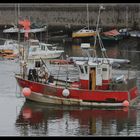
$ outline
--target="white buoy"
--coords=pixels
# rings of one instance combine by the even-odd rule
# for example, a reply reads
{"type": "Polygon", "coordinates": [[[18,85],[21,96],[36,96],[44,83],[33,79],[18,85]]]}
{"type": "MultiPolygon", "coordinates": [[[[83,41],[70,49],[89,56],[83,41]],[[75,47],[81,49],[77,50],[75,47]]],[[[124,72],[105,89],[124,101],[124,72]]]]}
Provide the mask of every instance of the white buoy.
{"type": "Polygon", "coordinates": [[[70,95],[70,91],[68,89],[64,89],[62,92],[62,94],[64,97],[68,97],[70,95]]]}

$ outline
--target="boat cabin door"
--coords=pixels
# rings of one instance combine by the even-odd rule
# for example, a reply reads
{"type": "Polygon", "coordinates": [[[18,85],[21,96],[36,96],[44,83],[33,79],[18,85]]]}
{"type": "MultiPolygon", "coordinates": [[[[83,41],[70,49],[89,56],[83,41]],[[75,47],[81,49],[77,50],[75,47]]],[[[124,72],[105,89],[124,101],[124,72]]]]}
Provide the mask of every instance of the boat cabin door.
{"type": "Polygon", "coordinates": [[[95,67],[91,67],[93,68],[90,68],[89,75],[89,89],[91,90],[95,90],[96,84],[96,71],[95,67]]]}
{"type": "Polygon", "coordinates": [[[95,90],[96,86],[102,86],[102,70],[100,66],[96,66],[98,67],[91,67],[89,73],[89,89],[91,90],[95,90]]]}

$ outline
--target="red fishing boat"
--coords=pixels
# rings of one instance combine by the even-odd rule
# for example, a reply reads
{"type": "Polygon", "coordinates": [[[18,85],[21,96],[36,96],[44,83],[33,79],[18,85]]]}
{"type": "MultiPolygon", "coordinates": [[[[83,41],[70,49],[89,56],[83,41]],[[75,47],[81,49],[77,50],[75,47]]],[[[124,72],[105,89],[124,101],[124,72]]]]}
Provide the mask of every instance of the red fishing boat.
{"type": "MultiPolygon", "coordinates": [[[[118,76],[114,79],[114,69],[112,69],[112,64],[107,58],[103,58],[102,61],[98,61],[98,58],[94,59],[89,58],[89,60],[85,61],[76,61],[75,64],[77,65],[79,72],[79,80],[74,81],[68,80],[68,77],[64,80],[53,77],[49,71],[43,66],[46,66],[42,59],[38,60],[33,64],[33,68],[29,68],[25,63],[26,62],[22,63],[23,69],[23,73],[19,74],[16,74],[16,78],[18,83],[21,88],[23,88],[22,92],[27,99],[34,101],[45,103],[63,105],[68,105],[89,106],[116,107],[133,105],[137,98],[138,94],[138,89],[136,85],[136,77],[134,77],[127,75],[128,78],[126,78],[126,74],[124,75],[118,76]],[[27,73],[24,72],[26,68],[27,73]]],[[[105,49],[102,48],[103,53],[105,49]]],[[[87,43],[85,47],[87,48],[87,43]]]]}
{"type": "MultiPolygon", "coordinates": [[[[112,69],[112,63],[106,55],[106,50],[103,45],[97,28],[96,33],[97,31],[97,36],[95,39],[98,37],[99,42],[103,56],[102,60],[98,62],[96,51],[95,49],[93,57],[89,57],[88,61],[76,61],[75,64],[77,65],[79,72],[79,79],[75,81],[70,81],[66,75],[66,80],[62,79],[54,78],[51,74],[46,68],[46,64],[44,63],[42,59],[35,61],[32,66],[28,67],[28,60],[22,61],[22,73],[15,75],[16,79],[19,85],[22,89],[22,92],[26,99],[34,101],[39,102],[58,105],[63,105],[86,106],[90,106],[113,107],[132,106],[135,102],[138,96],[138,89],[136,85],[136,77],[132,77],[127,74],[115,77],[114,79],[114,69],[112,69]],[[126,76],[127,75],[127,79],[126,76]]],[[[82,46],[82,49],[86,50],[90,48],[90,45],[86,43],[82,46]]]]}
{"type": "Polygon", "coordinates": [[[136,78],[129,79],[125,80],[120,81],[122,82],[113,81],[112,78],[112,66],[106,62],[105,62],[98,64],[94,62],[79,62],[77,61],[76,63],[79,69],[79,81],[70,81],[64,80],[64,81],[56,79],[53,79],[51,75],[49,77],[47,72],[43,79],[39,74],[34,74],[37,73],[37,68],[33,69],[30,69],[31,72],[33,77],[31,79],[31,75],[30,72],[27,76],[19,75],[21,74],[16,74],[16,78],[18,83],[21,88],[23,88],[22,92],[25,96],[27,100],[28,99],[34,101],[53,104],[71,105],[88,106],[104,106],[102,107],[109,106],[128,106],[133,104],[136,99],[138,95],[138,90],[136,84],[136,78]],[[41,80],[44,79],[44,81],[41,80]]]}

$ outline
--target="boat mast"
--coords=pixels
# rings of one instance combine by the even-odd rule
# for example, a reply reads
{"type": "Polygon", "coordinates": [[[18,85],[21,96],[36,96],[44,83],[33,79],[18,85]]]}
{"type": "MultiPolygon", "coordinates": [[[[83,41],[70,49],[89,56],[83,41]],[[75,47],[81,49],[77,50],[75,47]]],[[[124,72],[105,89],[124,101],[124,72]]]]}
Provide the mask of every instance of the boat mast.
{"type": "Polygon", "coordinates": [[[94,46],[95,48],[97,38],[98,32],[98,28],[100,19],[100,15],[102,7],[101,5],[99,8],[99,12],[97,20],[96,29],[96,33],[97,35],[95,37],[94,46]]]}
{"type": "Polygon", "coordinates": [[[128,5],[126,8],[126,28],[128,28],[128,5]]]}
{"type": "Polygon", "coordinates": [[[18,24],[17,23],[17,16],[18,18],[17,11],[17,5],[15,3],[15,21],[14,25],[18,24]]]}
{"type": "MultiPolygon", "coordinates": [[[[19,22],[20,12],[20,4],[18,2],[17,7],[17,19],[16,23],[17,21],[18,33],[18,43],[19,47],[18,45],[19,51],[19,61],[21,64],[22,56],[21,54],[22,54],[20,46],[20,29],[19,24],[18,20],[19,22]]],[[[20,63],[20,75],[22,72],[22,68],[20,63]]]]}
{"type": "Polygon", "coordinates": [[[89,31],[89,14],[88,3],[87,5],[87,25],[89,31]]]}
{"type": "MultiPolygon", "coordinates": [[[[97,58],[95,57],[97,57],[96,50],[96,44],[98,33],[98,29],[100,17],[101,9],[101,5],[99,8],[99,12],[97,20],[96,29],[96,33],[94,43],[94,50],[93,57],[97,58]]],[[[96,59],[96,61],[97,61],[97,60],[96,59]]]]}

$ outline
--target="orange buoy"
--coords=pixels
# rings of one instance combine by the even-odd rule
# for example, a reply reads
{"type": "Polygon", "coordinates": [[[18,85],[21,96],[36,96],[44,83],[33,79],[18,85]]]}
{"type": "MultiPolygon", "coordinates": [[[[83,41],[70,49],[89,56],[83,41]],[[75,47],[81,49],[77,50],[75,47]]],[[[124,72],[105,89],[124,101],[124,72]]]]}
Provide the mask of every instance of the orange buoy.
{"type": "Polygon", "coordinates": [[[129,102],[126,100],[124,101],[123,102],[123,106],[128,107],[129,106],[129,102]]]}
{"type": "Polygon", "coordinates": [[[23,88],[22,92],[24,96],[30,96],[31,92],[31,89],[26,87],[24,88],[23,88]]]}

